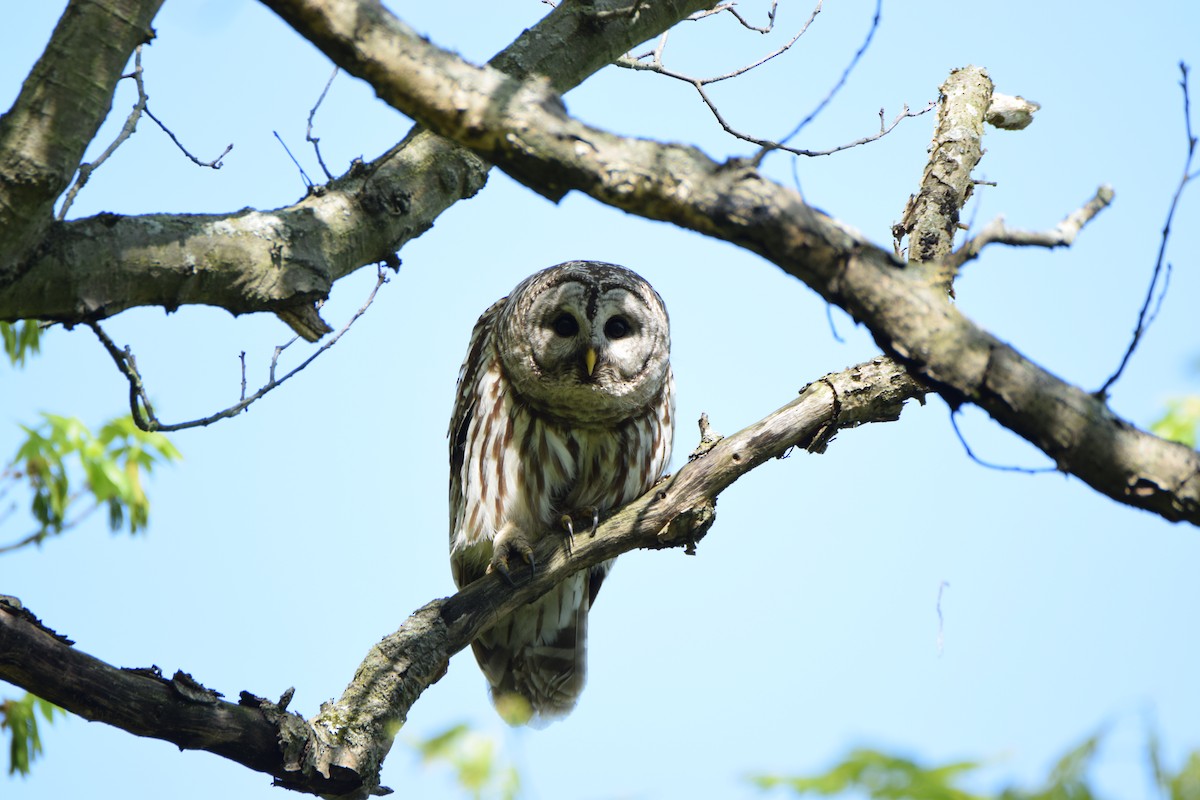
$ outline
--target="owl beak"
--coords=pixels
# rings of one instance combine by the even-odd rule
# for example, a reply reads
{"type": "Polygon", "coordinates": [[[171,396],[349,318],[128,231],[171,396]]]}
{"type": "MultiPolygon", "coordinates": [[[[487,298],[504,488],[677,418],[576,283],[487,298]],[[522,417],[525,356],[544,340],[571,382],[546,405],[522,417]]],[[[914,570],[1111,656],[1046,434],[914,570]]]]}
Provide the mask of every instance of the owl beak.
{"type": "Polygon", "coordinates": [[[597,361],[597,353],[594,347],[590,347],[586,349],[585,358],[585,364],[588,376],[592,377],[597,361]]]}

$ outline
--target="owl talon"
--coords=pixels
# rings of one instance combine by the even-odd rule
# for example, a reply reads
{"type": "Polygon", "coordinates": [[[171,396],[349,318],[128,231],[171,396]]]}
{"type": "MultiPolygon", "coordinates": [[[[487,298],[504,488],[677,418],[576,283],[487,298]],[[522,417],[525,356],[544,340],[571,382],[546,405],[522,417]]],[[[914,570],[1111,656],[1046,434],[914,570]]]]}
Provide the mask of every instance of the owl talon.
{"type": "Polygon", "coordinates": [[[573,544],[575,535],[574,524],[574,517],[590,516],[592,521],[589,536],[594,537],[599,525],[599,511],[597,507],[593,506],[588,506],[571,513],[564,514],[560,517],[560,521],[567,534],[568,552],[573,544]]]}
{"type": "Polygon", "coordinates": [[[488,570],[496,572],[511,586],[517,585],[512,576],[512,570],[521,562],[528,564],[530,572],[530,580],[536,571],[536,561],[532,547],[525,540],[497,542],[488,570]]]}

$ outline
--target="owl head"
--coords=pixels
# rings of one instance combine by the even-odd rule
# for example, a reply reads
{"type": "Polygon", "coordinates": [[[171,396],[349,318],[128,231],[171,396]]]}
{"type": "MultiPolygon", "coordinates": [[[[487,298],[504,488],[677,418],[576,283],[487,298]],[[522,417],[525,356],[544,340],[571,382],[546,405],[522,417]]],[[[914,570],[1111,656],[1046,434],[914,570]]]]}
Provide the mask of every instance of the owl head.
{"type": "Polygon", "coordinates": [[[577,424],[610,425],[642,411],[659,396],[669,376],[669,319],[661,298],[644,279],[624,267],[601,262],[571,261],[540,271],[521,282],[510,295],[497,320],[495,344],[505,374],[521,399],[542,411],[577,424]]]}

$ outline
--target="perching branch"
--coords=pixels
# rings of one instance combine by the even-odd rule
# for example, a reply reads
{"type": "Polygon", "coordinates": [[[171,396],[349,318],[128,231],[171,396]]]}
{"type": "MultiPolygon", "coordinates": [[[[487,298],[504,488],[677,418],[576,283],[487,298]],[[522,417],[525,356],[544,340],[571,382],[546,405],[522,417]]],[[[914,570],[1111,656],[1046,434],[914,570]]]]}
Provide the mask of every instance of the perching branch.
{"type": "Polygon", "coordinates": [[[568,116],[553,89],[540,79],[519,83],[490,68],[473,66],[426,41],[395,19],[382,16],[377,23],[388,35],[375,40],[353,0],[327,0],[319,5],[301,0],[269,0],[269,4],[347,71],[369,80],[383,99],[438,132],[468,146],[530,188],[555,201],[574,189],[630,213],[671,223],[740,245],[770,260],[866,325],[884,351],[895,356],[953,406],[970,401],[1050,456],[1058,466],[1114,500],[1151,511],[1169,520],[1200,524],[1200,453],[1141,431],[1115,415],[1101,400],[1049,373],[965,317],[927,277],[804,202],[796,193],[767,179],[745,161],[717,164],[695,148],[621,137],[588,126],[568,116]]]}
{"type": "Polygon", "coordinates": [[[286,709],[290,693],[276,703],[243,691],[235,705],[180,670],[167,680],[158,669],[119,669],[74,648],[71,641],[46,628],[14,599],[0,599],[0,677],[87,719],[102,721],[139,735],[163,739],[183,748],[205,750],[275,777],[278,785],[314,794],[363,796],[386,792],[378,786],[380,766],[414,701],[448,669],[449,659],[490,626],[576,572],[633,549],[693,548],[713,523],[716,496],[748,471],[797,447],[822,452],[836,432],[870,422],[896,420],[905,401],[925,391],[892,359],[879,358],[810,383],[793,401],[736,434],[721,439],[709,436],[689,463],[603,523],[594,536],[577,535],[568,553],[560,536],[543,536],[536,555],[537,574],[514,587],[492,573],[448,598],[431,601],[370,650],[341,697],[307,721],[286,709]]]}

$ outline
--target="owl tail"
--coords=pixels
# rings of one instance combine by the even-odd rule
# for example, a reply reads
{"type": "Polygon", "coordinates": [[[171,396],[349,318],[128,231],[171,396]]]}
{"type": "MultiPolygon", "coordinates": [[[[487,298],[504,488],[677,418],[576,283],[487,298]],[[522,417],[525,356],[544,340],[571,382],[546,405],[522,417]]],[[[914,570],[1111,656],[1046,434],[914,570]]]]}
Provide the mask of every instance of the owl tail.
{"type": "Polygon", "coordinates": [[[476,658],[490,685],[493,702],[503,718],[511,724],[544,725],[569,713],[575,705],[585,683],[587,621],[591,598],[585,575],[579,574],[566,580],[538,600],[520,609],[472,642],[476,658]]]}

